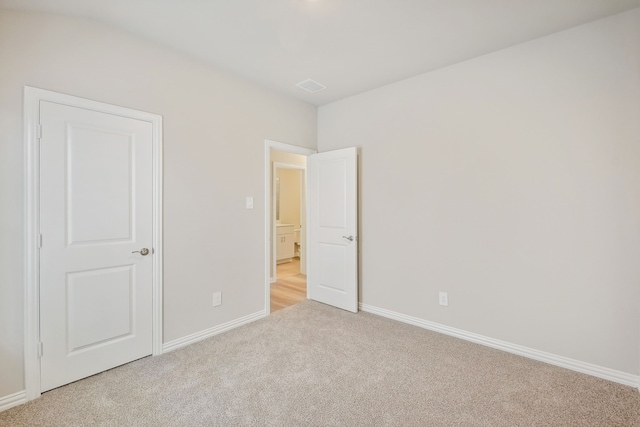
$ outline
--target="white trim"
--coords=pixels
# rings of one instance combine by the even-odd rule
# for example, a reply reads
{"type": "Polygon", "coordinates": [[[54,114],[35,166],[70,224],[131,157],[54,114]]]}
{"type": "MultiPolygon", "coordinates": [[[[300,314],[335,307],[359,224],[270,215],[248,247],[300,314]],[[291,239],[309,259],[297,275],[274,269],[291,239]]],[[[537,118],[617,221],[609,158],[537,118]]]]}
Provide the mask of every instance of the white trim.
{"type": "Polygon", "coordinates": [[[287,163],[281,162],[273,162],[274,166],[277,166],[273,169],[280,168],[285,169],[289,169],[306,170],[306,167],[287,163]]]}
{"type": "Polygon", "coordinates": [[[4,411],[27,402],[26,395],[26,391],[22,391],[15,393],[0,398],[0,412],[4,411]]]}
{"type": "Polygon", "coordinates": [[[363,311],[447,335],[532,359],[607,380],[637,388],[640,383],[640,376],[635,375],[585,362],[537,350],[454,328],[444,325],[369,305],[361,303],[359,308],[363,311]]]}
{"type": "Polygon", "coordinates": [[[265,141],[265,148],[272,149],[293,154],[297,154],[306,156],[317,153],[317,150],[298,146],[267,139],[265,141]]]}
{"type": "Polygon", "coordinates": [[[24,202],[25,220],[25,248],[24,275],[25,279],[24,310],[24,359],[25,381],[25,399],[30,400],[40,396],[40,363],[38,354],[39,330],[39,255],[38,247],[39,231],[39,146],[37,137],[39,121],[39,103],[40,97],[37,91],[29,87],[24,88],[24,156],[25,160],[24,174],[25,196],[24,202]]]}
{"type": "Polygon", "coordinates": [[[153,329],[152,346],[152,351],[154,356],[161,355],[163,346],[163,173],[163,146],[162,131],[163,127],[162,116],[158,115],[153,115],[156,119],[152,121],[153,133],[153,160],[152,158],[153,178],[152,184],[153,190],[153,220],[152,218],[153,226],[153,252],[152,281],[153,285],[152,304],[152,325],[153,329]]]}
{"type": "Polygon", "coordinates": [[[301,147],[280,142],[266,139],[264,157],[265,161],[264,166],[264,192],[265,222],[264,226],[265,234],[265,259],[264,263],[265,271],[265,313],[270,315],[270,289],[271,283],[276,282],[275,277],[271,278],[271,255],[272,251],[271,230],[271,219],[272,215],[271,210],[271,149],[279,151],[307,156],[318,152],[312,149],[301,147]]]}
{"type": "Polygon", "coordinates": [[[164,344],[162,349],[164,353],[178,349],[222,333],[261,319],[267,316],[266,312],[264,310],[245,316],[199,332],[191,334],[164,344]]]}
{"type": "Polygon", "coordinates": [[[162,351],[162,193],[162,117],[159,115],[36,88],[24,86],[24,126],[25,164],[24,171],[25,193],[24,203],[25,217],[25,255],[24,270],[25,282],[24,337],[25,399],[30,400],[40,397],[40,362],[38,354],[39,332],[39,252],[38,248],[39,226],[39,143],[37,135],[40,118],[39,113],[40,100],[146,121],[152,123],[153,181],[153,251],[152,259],[153,265],[152,328],[152,355],[159,355],[162,351]]]}

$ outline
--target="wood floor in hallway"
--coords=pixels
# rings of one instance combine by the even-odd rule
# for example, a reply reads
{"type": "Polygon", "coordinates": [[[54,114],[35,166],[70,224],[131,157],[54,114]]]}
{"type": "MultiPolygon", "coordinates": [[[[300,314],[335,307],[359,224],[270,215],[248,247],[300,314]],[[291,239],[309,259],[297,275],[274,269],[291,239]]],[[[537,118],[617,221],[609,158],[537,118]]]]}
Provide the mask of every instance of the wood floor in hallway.
{"type": "Polygon", "coordinates": [[[280,264],[277,265],[277,281],[270,286],[271,302],[270,307],[271,313],[296,304],[306,299],[306,275],[300,274],[300,262],[299,258],[294,258],[292,262],[280,264]]]}

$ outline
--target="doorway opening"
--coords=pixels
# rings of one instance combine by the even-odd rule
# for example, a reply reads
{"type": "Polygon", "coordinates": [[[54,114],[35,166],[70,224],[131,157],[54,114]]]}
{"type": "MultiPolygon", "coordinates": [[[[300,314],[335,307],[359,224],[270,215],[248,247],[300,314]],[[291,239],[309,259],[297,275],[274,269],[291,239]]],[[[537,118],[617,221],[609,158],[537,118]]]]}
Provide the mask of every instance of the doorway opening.
{"type": "Polygon", "coordinates": [[[162,116],[31,87],[24,88],[25,190],[25,335],[25,396],[28,401],[39,397],[42,392],[113,367],[145,355],[162,354],[162,116]],[[93,250],[100,244],[109,249],[98,253],[93,250]],[[135,180],[130,177],[131,170],[140,171],[135,180]]]}
{"type": "Polygon", "coordinates": [[[265,309],[268,314],[296,304],[307,298],[306,273],[307,261],[306,252],[306,165],[307,155],[315,153],[315,151],[287,144],[266,140],[265,145],[265,214],[266,244],[265,275],[265,309]]]}
{"type": "Polygon", "coordinates": [[[270,294],[270,311],[274,312],[298,303],[305,299],[307,294],[306,275],[306,195],[305,187],[306,177],[306,156],[287,153],[273,150],[271,156],[273,164],[272,179],[273,188],[272,195],[272,210],[275,221],[275,243],[272,247],[275,260],[275,282],[271,283],[270,294]]]}
{"type": "MultiPolygon", "coordinates": [[[[283,156],[300,155],[306,160],[305,191],[304,213],[300,217],[300,272],[307,275],[306,298],[310,299],[352,312],[358,312],[358,246],[357,173],[358,151],[355,146],[321,153],[309,149],[267,140],[265,144],[265,278],[265,314],[271,313],[271,284],[277,281],[277,244],[285,244],[287,239],[278,237],[275,200],[277,189],[276,175],[274,161],[280,151],[283,156]]],[[[288,234],[295,234],[295,224],[281,224],[281,228],[289,226],[288,234]]],[[[289,168],[296,168],[295,162],[289,161],[289,168]]]]}

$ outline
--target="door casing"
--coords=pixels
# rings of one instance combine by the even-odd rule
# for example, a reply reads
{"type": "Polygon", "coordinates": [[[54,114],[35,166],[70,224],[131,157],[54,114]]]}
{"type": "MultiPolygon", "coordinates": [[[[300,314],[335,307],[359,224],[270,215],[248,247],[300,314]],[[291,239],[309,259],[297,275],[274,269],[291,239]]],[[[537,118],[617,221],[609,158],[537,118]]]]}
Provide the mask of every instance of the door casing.
{"type": "Polygon", "coordinates": [[[25,214],[24,247],[24,344],[25,396],[27,401],[40,397],[40,339],[39,286],[40,208],[39,204],[40,158],[39,140],[40,130],[40,101],[47,101],[150,122],[153,128],[152,145],[153,238],[152,279],[153,294],[152,299],[152,355],[162,354],[162,121],[162,117],[158,115],[41,89],[25,86],[24,91],[24,180],[25,187],[24,208],[25,214]]]}

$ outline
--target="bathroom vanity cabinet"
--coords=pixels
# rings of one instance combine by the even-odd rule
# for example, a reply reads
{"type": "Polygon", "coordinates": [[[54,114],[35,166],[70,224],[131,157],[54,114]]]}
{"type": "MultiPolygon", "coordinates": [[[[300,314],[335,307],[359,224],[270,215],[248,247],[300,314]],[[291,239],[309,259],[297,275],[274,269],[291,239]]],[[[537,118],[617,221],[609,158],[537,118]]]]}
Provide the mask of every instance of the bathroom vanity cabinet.
{"type": "Polygon", "coordinates": [[[294,224],[277,224],[276,229],[276,262],[279,263],[290,262],[295,254],[295,244],[294,246],[295,239],[294,224]]]}

